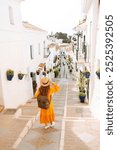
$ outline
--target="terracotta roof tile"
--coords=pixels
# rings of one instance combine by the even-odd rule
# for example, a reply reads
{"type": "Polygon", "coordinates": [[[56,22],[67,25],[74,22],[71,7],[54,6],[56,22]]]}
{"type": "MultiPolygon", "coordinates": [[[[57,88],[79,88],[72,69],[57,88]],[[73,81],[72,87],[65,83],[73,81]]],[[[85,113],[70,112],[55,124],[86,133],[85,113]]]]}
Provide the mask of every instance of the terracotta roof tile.
{"type": "Polygon", "coordinates": [[[40,63],[38,66],[42,68],[45,66],[45,63],[40,63]]]}

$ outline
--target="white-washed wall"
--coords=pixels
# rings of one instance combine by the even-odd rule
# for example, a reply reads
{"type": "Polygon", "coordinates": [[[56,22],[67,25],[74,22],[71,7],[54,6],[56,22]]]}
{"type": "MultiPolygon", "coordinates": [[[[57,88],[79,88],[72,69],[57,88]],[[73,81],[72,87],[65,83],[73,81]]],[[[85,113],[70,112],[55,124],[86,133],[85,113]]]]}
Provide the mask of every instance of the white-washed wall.
{"type": "Polygon", "coordinates": [[[94,93],[92,89],[94,89],[95,79],[95,66],[97,62],[97,58],[98,60],[99,58],[97,54],[98,53],[97,50],[98,50],[97,48],[99,44],[97,37],[98,27],[98,23],[99,11],[98,0],[93,0],[91,4],[89,11],[88,9],[87,18],[87,39],[88,47],[89,55],[89,59],[91,71],[90,86],[90,100],[91,100],[93,96],[93,92],[94,93]]]}
{"type": "Polygon", "coordinates": [[[2,18],[1,22],[0,23],[0,30],[3,29],[1,30],[14,31],[20,31],[22,27],[22,23],[20,9],[20,1],[14,0],[0,0],[0,18],[2,18]],[[13,21],[14,19],[14,25],[12,25],[10,24],[9,15],[9,6],[12,7],[13,13],[13,19],[14,17],[13,21]]]}
{"type": "MultiPolygon", "coordinates": [[[[31,33],[27,31],[27,34],[25,31],[20,42],[16,40],[16,41],[9,42],[5,42],[0,45],[1,52],[0,59],[1,76],[2,82],[3,96],[2,98],[4,102],[5,107],[11,108],[12,107],[16,107],[23,103],[25,103],[28,99],[32,98],[33,94],[32,85],[32,81],[30,75],[30,71],[35,72],[38,67],[39,63],[43,62],[43,39],[44,41],[46,36],[40,33],[31,33]],[[14,77],[11,82],[6,79],[6,70],[9,69],[9,68],[14,70],[14,77]],[[19,71],[20,71],[29,75],[25,77],[20,81],[17,76],[17,75],[19,71]],[[33,45],[34,51],[34,59],[31,60],[30,55],[30,45],[33,45]],[[38,43],[40,43],[40,47],[41,47],[40,51],[41,51],[39,56],[38,52],[38,43]]],[[[38,76],[37,78],[37,83],[38,81],[38,76]]]]}
{"type": "MultiPolygon", "coordinates": [[[[28,67],[29,72],[34,72],[38,69],[38,65],[41,63],[45,63],[46,61],[46,59],[44,59],[44,46],[43,42],[45,41],[45,44],[47,40],[46,36],[47,38],[47,32],[45,32],[29,30],[24,29],[23,40],[24,38],[24,51],[25,63],[24,63],[26,67],[27,69],[28,67]],[[30,55],[30,45],[34,46],[33,47],[34,53],[34,59],[31,60],[30,55]],[[39,44],[40,46],[40,55],[39,52],[39,44]]],[[[40,76],[38,76],[36,78],[38,84],[40,76]]]]}
{"type": "Polygon", "coordinates": [[[17,76],[19,71],[23,71],[21,72],[26,73],[27,70],[26,69],[24,63],[25,60],[23,58],[23,46],[21,42],[14,41],[14,42],[5,43],[0,45],[0,49],[2,50],[0,57],[2,58],[0,58],[1,70],[1,77],[2,83],[3,95],[3,99],[5,107],[11,108],[12,107],[16,107],[20,104],[21,104],[28,99],[31,98],[32,95],[31,82],[30,78],[27,77],[20,81],[17,76]],[[6,79],[6,70],[9,69],[9,68],[14,70],[14,77],[11,82],[6,79]]]}
{"type": "MultiPolygon", "coordinates": [[[[20,8],[20,4],[18,1],[12,0],[3,0],[5,1],[0,1],[0,18],[2,18],[2,20],[0,26],[0,104],[2,104],[7,108],[16,108],[20,105],[24,103],[28,100],[33,97],[32,80],[30,76],[30,71],[36,71],[37,68],[39,63],[43,62],[43,41],[46,40],[46,32],[43,32],[33,31],[23,28],[21,19],[20,8]],[[9,20],[8,7],[9,5],[13,7],[14,13],[14,25],[9,24],[9,20]],[[10,68],[14,70],[14,76],[12,80],[13,81],[8,81],[6,77],[6,70],[10,68]],[[23,80],[19,80],[17,75],[18,75],[19,70],[20,71],[27,74],[28,75],[23,78],[23,80]],[[34,49],[34,59],[31,60],[30,55],[30,45],[33,45],[34,49]],[[38,44],[39,42],[41,47],[40,49],[41,53],[42,54],[38,55],[38,44]],[[4,13],[4,18],[3,16],[4,13]]],[[[40,77],[37,77],[37,81],[38,79],[40,77]]]]}

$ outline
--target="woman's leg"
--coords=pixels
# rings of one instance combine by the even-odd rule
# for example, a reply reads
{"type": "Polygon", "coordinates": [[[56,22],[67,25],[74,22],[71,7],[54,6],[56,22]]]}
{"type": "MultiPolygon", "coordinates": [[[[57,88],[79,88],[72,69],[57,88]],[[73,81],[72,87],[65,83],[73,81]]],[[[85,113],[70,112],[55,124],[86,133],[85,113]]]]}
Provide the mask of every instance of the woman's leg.
{"type": "Polygon", "coordinates": [[[51,126],[49,124],[45,123],[45,129],[47,129],[51,126]]]}
{"type": "Polygon", "coordinates": [[[55,126],[55,122],[51,122],[50,125],[51,123],[50,127],[54,127],[55,126]]]}

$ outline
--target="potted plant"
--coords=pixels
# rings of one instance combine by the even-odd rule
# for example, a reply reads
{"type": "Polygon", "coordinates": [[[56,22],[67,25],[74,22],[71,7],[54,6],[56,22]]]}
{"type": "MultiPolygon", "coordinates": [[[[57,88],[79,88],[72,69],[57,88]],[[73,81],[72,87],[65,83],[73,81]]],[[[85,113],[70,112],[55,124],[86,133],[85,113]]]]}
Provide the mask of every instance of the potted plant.
{"type": "Polygon", "coordinates": [[[86,69],[84,73],[85,78],[89,78],[90,76],[90,72],[86,69]]]}
{"type": "Polygon", "coordinates": [[[52,69],[50,67],[49,72],[52,72],[52,69]]]}
{"type": "Polygon", "coordinates": [[[7,80],[11,81],[14,75],[14,71],[12,69],[8,69],[6,72],[7,80]]]}
{"type": "Polygon", "coordinates": [[[96,74],[100,80],[100,70],[99,68],[96,72],[96,74]]]}
{"type": "Polygon", "coordinates": [[[86,96],[85,83],[86,78],[84,76],[83,72],[80,71],[79,85],[79,91],[78,95],[81,103],[83,103],[85,100],[86,96]]]}
{"type": "Polygon", "coordinates": [[[85,92],[79,92],[79,98],[81,103],[84,103],[85,102],[86,94],[85,92]]]}
{"type": "Polygon", "coordinates": [[[30,72],[30,77],[33,77],[34,76],[34,72],[30,72]]]}
{"type": "Polygon", "coordinates": [[[23,79],[24,75],[23,73],[19,72],[18,75],[18,79],[21,80],[23,79]]]}
{"type": "Polygon", "coordinates": [[[68,66],[68,69],[70,69],[70,66],[68,66]]]}
{"type": "Polygon", "coordinates": [[[54,71],[55,78],[58,77],[59,72],[58,68],[55,68],[54,71]]]}
{"type": "Polygon", "coordinates": [[[49,70],[45,71],[48,73],[46,74],[49,74],[49,70]]]}
{"type": "Polygon", "coordinates": [[[85,93],[85,89],[82,85],[81,88],[79,85],[79,92],[81,92],[85,93]]]}
{"type": "Polygon", "coordinates": [[[46,76],[46,72],[44,70],[42,73],[43,76],[46,76]]]}
{"type": "Polygon", "coordinates": [[[57,66],[53,66],[53,69],[57,68],[55,67],[57,66]]]}
{"type": "Polygon", "coordinates": [[[65,63],[63,61],[63,66],[65,66],[65,63]]]}
{"type": "Polygon", "coordinates": [[[36,70],[36,74],[39,75],[40,74],[40,70],[36,70]]]}

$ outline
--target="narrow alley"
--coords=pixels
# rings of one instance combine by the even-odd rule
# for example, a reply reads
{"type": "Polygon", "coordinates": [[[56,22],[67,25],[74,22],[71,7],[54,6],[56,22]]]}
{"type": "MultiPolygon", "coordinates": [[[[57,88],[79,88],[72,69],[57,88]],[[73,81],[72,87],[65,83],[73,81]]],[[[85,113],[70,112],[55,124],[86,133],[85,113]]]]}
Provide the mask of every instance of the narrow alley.
{"type": "MultiPolygon", "coordinates": [[[[21,142],[15,145],[15,149],[20,150],[95,150],[99,150],[100,145],[99,140],[100,142],[100,133],[99,120],[97,119],[93,116],[89,106],[87,103],[80,103],[78,96],[77,90],[76,83],[75,81],[69,79],[61,78],[62,79],[58,79],[54,80],[61,86],[61,91],[54,95],[53,99],[56,119],[56,123],[54,128],[50,128],[45,130],[43,126],[39,124],[39,119],[37,119],[31,128],[22,140],[21,142]]],[[[36,101],[34,101],[30,104],[36,106],[36,101]]],[[[15,142],[17,143],[17,138],[15,142]]]]}

